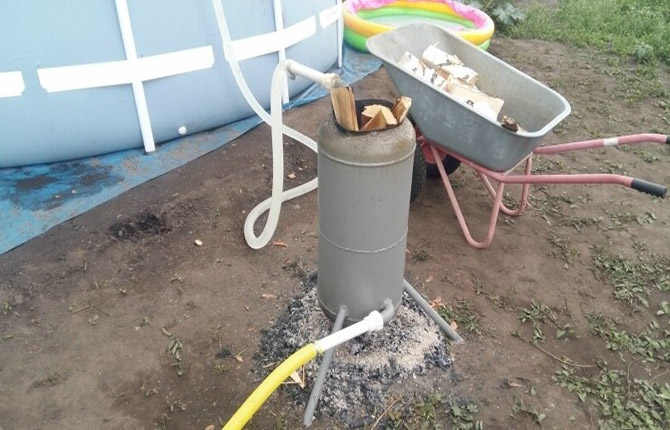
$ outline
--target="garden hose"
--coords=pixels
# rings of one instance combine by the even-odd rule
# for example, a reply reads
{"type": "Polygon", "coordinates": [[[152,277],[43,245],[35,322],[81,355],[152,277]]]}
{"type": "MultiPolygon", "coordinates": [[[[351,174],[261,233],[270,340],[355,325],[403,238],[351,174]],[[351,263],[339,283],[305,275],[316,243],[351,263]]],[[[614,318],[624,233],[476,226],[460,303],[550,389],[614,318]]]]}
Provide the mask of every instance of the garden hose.
{"type": "MultiPolygon", "coordinates": [[[[303,347],[293,354],[278,366],[253,392],[223,427],[222,430],[241,430],[274,391],[296,370],[313,359],[320,354],[360,335],[369,332],[381,330],[384,325],[384,315],[378,311],[373,311],[362,320],[343,329],[303,347]]],[[[384,309],[384,314],[388,314],[388,309],[384,309]]]]}

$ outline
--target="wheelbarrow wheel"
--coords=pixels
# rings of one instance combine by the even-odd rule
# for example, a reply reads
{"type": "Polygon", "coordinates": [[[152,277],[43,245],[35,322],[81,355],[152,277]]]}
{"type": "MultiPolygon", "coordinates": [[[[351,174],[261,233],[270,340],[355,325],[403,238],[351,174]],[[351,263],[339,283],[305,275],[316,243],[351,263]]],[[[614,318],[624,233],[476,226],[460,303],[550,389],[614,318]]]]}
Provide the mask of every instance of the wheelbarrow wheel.
{"type": "Polygon", "coordinates": [[[413,168],[411,189],[410,198],[410,203],[414,202],[417,198],[423,189],[425,184],[427,171],[427,165],[422,151],[419,145],[417,145],[415,150],[413,168]]]}
{"type": "MultiPolygon", "coordinates": [[[[417,152],[421,152],[421,157],[424,163],[426,175],[430,178],[439,178],[440,176],[439,170],[436,164],[427,161],[426,157],[423,153],[425,142],[417,145],[417,148],[422,148],[417,152]]],[[[458,169],[461,163],[460,160],[446,154],[442,161],[447,175],[450,175],[458,169]]],[[[410,113],[407,117],[415,128],[417,136],[417,138],[422,137],[422,133],[418,128],[410,113]]],[[[417,158],[415,155],[415,163],[417,158]]]]}
{"type": "MultiPolygon", "coordinates": [[[[447,175],[450,175],[456,171],[461,165],[461,161],[449,155],[446,155],[442,162],[447,175]]],[[[426,163],[426,175],[430,178],[440,178],[440,173],[437,164],[426,163]]]]}

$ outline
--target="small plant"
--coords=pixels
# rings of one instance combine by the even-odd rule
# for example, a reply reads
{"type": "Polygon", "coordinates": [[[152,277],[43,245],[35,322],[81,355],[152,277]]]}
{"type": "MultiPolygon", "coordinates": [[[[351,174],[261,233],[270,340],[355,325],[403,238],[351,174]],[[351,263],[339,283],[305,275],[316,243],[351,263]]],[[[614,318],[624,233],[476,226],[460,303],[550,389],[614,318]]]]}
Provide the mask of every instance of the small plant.
{"type": "Polygon", "coordinates": [[[458,299],[455,304],[449,304],[443,305],[437,309],[438,314],[448,322],[455,321],[459,327],[466,329],[467,331],[474,332],[478,334],[481,334],[478,326],[479,316],[474,310],[469,302],[464,299],[458,299]]]}
{"type": "MultiPolygon", "coordinates": [[[[627,352],[641,358],[645,361],[655,362],[658,361],[670,362],[670,340],[666,333],[660,334],[658,324],[653,320],[642,333],[637,334],[629,333],[625,330],[619,328],[617,324],[600,313],[592,313],[586,316],[594,335],[603,338],[606,342],[607,349],[620,352],[620,353],[627,352]]],[[[661,311],[669,306],[662,306],[661,311]]]]}
{"type": "Polygon", "coordinates": [[[424,262],[431,258],[432,256],[425,249],[421,248],[411,254],[410,260],[413,262],[424,262]]]}
{"type": "Polygon", "coordinates": [[[538,412],[535,408],[528,404],[524,403],[524,401],[515,395],[514,398],[514,402],[512,408],[512,417],[516,417],[519,412],[521,412],[531,417],[535,423],[541,426],[542,421],[546,418],[546,414],[538,412]]]}
{"type": "Polygon", "coordinates": [[[555,382],[570,392],[575,393],[581,402],[585,403],[589,400],[600,411],[599,428],[604,429],[644,429],[655,430],[666,429],[670,423],[670,387],[667,383],[663,385],[650,381],[639,379],[630,379],[626,372],[604,368],[596,375],[592,377],[579,376],[575,367],[563,366],[555,374],[553,378],[555,382]]]}
{"type": "Polygon", "coordinates": [[[545,338],[544,332],[541,327],[541,323],[551,320],[552,322],[556,322],[556,314],[546,305],[537,303],[533,300],[532,300],[529,308],[521,308],[519,312],[519,318],[522,323],[530,322],[533,327],[533,340],[537,342],[543,342],[545,338]]]}
{"type": "Polygon", "coordinates": [[[439,430],[443,428],[441,423],[443,422],[444,416],[442,411],[445,401],[440,394],[436,394],[428,396],[415,398],[411,403],[397,403],[387,414],[388,418],[385,424],[382,428],[387,429],[414,429],[439,430]]]}
{"type": "Polygon", "coordinates": [[[579,254],[576,249],[570,246],[569,241],[558,236],[556,233],[552,232],[549,237],[548,240],[554,249],[550,254],[552,257],[561,258],[564,262],[564,266],[567,270],[568,265],[572,264],[578,256],[579,254]]]}
{"type": "Polygon", "coordinates": [[[478,406],[474,403],[468,402],[462,405],[452,405],[448,411],[449,416],[451,417],[452,429],[455,430],[483,430],[483,425],[482,421],[475,418],[475,417],[479,412],[478,406]]]}
{"type": "Polygon", "coordinates": [[[508,1],[500,0],[487,0],[484,4],[477,0],[466,1],[466,3],[489,14],[496,24],[497,28],[503,31],[505,31],[514,25],[524,20],[526,16],[524,12],[508,1]]]}
{"type": "Polygon", "coordinates": [[[635,156],[636,155],[644,161],[650,164],[660,160],[660,158],[657,154],[647,150],[638,150],[634,151],[635,156]]]}
{"type": "Polygon", "coordinates": [[[626,303],[631,306],[635,304],[640,304],[646,307],[650,306],[648,300],[649,288],[656,288],[662,291],[670,291],[670,261],[663,257],[653,255],[646,257],[641,256],[639,262],[634,262],[619,256],[613,256],[596,247],[594,251],[593,262],[596,276],[603,276],[613,285],[615,298],[626,303]]]}

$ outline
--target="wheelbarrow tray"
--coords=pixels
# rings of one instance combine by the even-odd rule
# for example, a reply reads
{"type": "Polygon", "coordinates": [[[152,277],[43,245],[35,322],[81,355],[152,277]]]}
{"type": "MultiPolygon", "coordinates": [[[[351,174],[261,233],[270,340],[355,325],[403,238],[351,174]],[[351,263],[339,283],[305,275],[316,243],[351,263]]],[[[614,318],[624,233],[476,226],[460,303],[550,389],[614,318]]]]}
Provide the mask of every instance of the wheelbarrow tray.
{"type": "Polygon", "coordinates": [[[398,91],[412,99],[411,115],[424,136],[431,142],[487,168],[494,171],[503,172],[512,169],[532,153],[546,134],[570,113],[570,105],[561,95],[541,83],[474,45],[443,29],[429,24],[416,24],[406,26],[368,38],[367,45],[369,52],[381,59],[398,91]],[[479,73],[478,88],[489,95],[502,98],[505,102],[500,115],[512,116],[527,132],[514,132],[504,128],[499,123],[480,114],[467,105],[436,86],[416,76],[397,64],[406,51],[419,58],[427,47],[434,44],[448,53],[457,55],[465,65],[479,73]]]}

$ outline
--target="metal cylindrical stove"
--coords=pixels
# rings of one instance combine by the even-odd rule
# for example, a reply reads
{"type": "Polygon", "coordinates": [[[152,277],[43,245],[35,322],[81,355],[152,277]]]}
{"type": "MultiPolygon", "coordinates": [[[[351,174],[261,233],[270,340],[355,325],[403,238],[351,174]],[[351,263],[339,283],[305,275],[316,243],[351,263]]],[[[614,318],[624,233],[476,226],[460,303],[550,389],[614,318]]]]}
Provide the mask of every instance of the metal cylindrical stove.
{"type": "MultiPolygon", "coordinates": [[[[414,129],[407,119],[397,126],[374,132],[347,132],[336,123],[334,116],[330,115],[320,126],[318,140],[318,171],[319,177],[318,200],[318,269],[317,290],[320,305],[329,318],[334,319],[341,305],[346,305],[348,309],[347,323],[357,322],[374,310],[380,309],[388,297],[396,310],[402,299],[409,205],[414,153],[416,143],[414,129]]],[[[359,110],[366,100],[357,101],[359,110]]],[[[381,103],[375,99],[366,104],[381,103]]]]}

